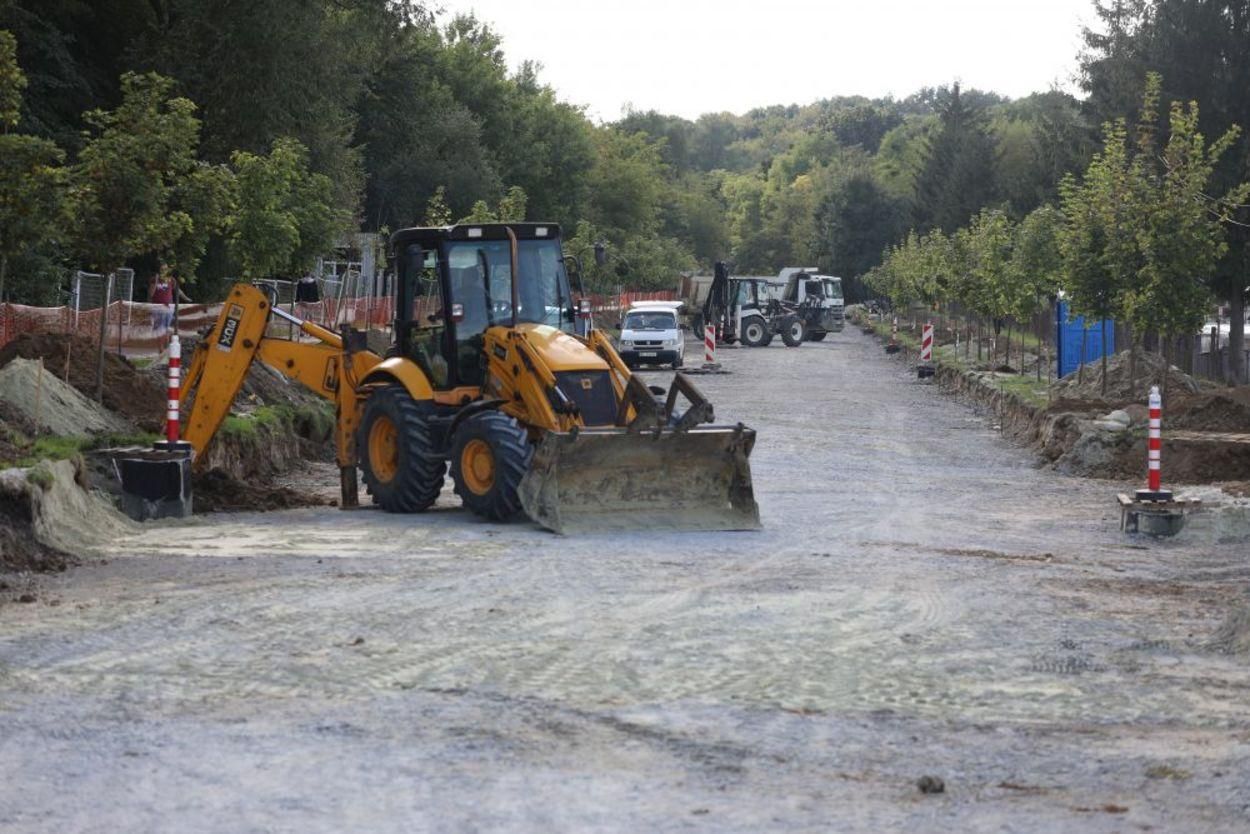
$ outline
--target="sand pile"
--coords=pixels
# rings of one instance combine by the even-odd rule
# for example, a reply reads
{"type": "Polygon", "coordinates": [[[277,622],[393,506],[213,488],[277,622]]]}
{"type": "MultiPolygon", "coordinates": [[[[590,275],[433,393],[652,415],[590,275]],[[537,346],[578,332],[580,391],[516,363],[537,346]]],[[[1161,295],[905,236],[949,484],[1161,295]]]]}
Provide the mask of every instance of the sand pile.
{"type": "Polygon", "coordinates": [[[1101,360],[1086,364],[1084,372],[1084,382],[1079,382],[1080,374],[1075,372],[1052,385],[1054,398],[1081,400],[1099,399],[1118,404],[1145,400],[1151,385],[1161,385],[1165,368],[1167,369],[1167,390],[1170,396],[1183,392],[1196,393],[1201,389],[1196,380],[1173,366],[1168,365],[1160,355],[1139,350],[1137,357],[1137,392],[1133,394],[1130,377],[1130,352],[1124,351],[1107,358],[1107,390],[1103,394],[1102,365],[1101,360]]]}
{"type": "Polygon", "coordinates": [[[77,557],[135,530],[135,526],[103,498],[85,488],[85,474],[78,463],[69,461],[43,462],[29,470],[11,469],[0,471],[0,570],[61,570],[77,561],[77,557]]]}
{"type": "MultiPolygon", "coordinates": [[[[44,359],[45,368],[89,398],[94,397],[96,373],[97,345],[90,339],[76,335],[47,333],[23,334],[0,350],[0,366],[6,365],[15,358],[44,359]]],[[[104,380],[103,403],[107,409],[121,415],[145,431],[160,431],[164,421],[166,394],[163,373],[148,374],[136,369],[127,359],[107,351],[104,355],[104,380]]]]}
{"type": "Polygon", "coordinates": [[[36,360],[15,359],[0,369],[0,399],[44,431],[60,436],[87,436],[112,433],[123,433],[132,429],[127,422],[84,396],[77,390],[63,382],[36,360]]]}

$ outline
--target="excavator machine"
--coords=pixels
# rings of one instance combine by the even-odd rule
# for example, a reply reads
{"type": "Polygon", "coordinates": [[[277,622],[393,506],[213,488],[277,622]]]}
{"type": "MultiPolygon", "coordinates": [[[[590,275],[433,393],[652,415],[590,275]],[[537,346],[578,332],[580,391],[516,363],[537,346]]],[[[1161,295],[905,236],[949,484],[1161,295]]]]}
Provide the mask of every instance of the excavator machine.
{"type": "Polygon", "coordinates": [[[384,355],[368,350],[364,333],[345,326],[338,333],[280,309],[262,289],[244,283],[233,286],[217,321],[193,352],[182,393],[185,438],[200,457],[228,413],[252,363],[259,360],[332,402],[336,410],[336,456],[341,475],[342,507],[357,506],[358,471],[374,503],[389,512],[421,512],[435,504],[448,473],[466,509],[498,522],[522,515],[556,532],[626,529],[752,529],[760,527],[748,462],[756,432],[743,425],[713,425],[713,407],[687,377],[678,374],[669,390],[648,387],[627,367],[602,332],[579,326],[589,309],[585,299],[575,299],[569,273],[581,279],[576,260],[563,255],[557,224],[510,223],[404,229],[389,241],[396,277],[393,338],[384,355]],[[295,339],[268,335],[275,331],[297,330],[295,339]]]}

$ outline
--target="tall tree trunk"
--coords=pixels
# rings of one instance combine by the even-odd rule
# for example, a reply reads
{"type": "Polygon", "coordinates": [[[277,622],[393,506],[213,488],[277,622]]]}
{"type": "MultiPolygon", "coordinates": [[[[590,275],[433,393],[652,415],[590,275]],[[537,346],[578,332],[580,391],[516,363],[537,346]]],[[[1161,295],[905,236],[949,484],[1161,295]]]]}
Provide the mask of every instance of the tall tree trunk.
{"type": "Polygon", "coordinates": [[[95,386],[95,399],[99,402],[103,403],[104,371],[104,361],[107,333],[107,317],[108,305],[111,295],[113,272],[110,271],[102,274],[102,303],[100,314],[99,336],[95,386]]]}
{"type": "Polygon", "coordinates": [[[0,255],[0,304],[2,304],[4,300],[4,294],[7,276],[7,255],[0,255]]]}
{"type": "Polygon", "coordinates": [[[1083,385],[1084,378],[1085,360],[1087,353],[1088,328],[1082,317],[1082,329],[1080,351],[1078,359],[1078,385],[1083,385]]]}
{"type": "Polygon", "coordinates": [[[1229,345],[1230,357],[1230,385],[1235,385],[1250,381],[1247,379],[1244,358],[1245,340],[1244,336],[1245,320],[1245,298],[1240,285],[1244,279],[1235,279],[1233,290],[1230,294],[1230,316],[1231,320],[1229,345]]]}
{"type": "Polygon", "coordinates": [[[1126,325],[1126,329],[1128,330],[1130,351],[1129,365],[1130,385],[1129,397],[1135,401],[1137,397],[1137,342],[1134,334],[1130,326],[1126,325]]]}
{"type": "Polygon", "coordinates": [[[1106,318],[1101,319],[1101,339],[1102,345],[1101,356],[1102,378],[1101,393],[1103,398],[1106,399],[1108,382],[1107,375],[1108,358],[1107,355],[1107,331],[1106,318]]]}

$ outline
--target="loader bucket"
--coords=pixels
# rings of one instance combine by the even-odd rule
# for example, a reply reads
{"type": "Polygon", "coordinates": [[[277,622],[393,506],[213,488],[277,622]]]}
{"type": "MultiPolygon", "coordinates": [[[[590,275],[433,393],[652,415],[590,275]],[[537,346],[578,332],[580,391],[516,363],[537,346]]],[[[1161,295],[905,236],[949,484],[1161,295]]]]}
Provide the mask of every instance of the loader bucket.
{"type": "Polygon", "coordinates": [[[684,431],[630,433],[623,429],[588,429],[567,433],[547,433],[536,449],[530,469],[519,487],[523,508],[533,521],[558,533],[610,530],[747,530],[760,528],[758,507],[754,499],[748,459],[754,445],[755,431],[740,425],[736,427],[703,426],[684,431]]]}

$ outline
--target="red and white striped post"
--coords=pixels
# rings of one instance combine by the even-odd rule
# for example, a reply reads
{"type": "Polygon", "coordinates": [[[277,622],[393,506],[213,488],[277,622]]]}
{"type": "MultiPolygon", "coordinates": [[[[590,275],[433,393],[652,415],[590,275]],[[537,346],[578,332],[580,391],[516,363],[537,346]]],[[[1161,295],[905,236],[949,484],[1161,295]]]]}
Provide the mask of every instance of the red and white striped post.
{"type": "Polygon", "coordinates": [[[705,337],[704,341],[705,353],[704,367],[716,366],[716,327],[710,323],[705,326],[705,337]]]}
{"type": "Polygon", "coordinates": [[[934,338],[934,327],[931,322],[927,322],[923,325],[919,363],[917,370],[919,378],[928,378],[934,376],[935,371],[932,364],[932,358],[934,338]]]}
{"type": "Polygon", "coordinates": [[[891,354],[899,352],[900,348],[897,341],[898,321],[895,315],[892,320],[892,324],[890,340],[885,347],[886,353],[891,354]]]}
{"type": "Polygon", "coordinates": [[[1149,428],[1148,433],[1148,486],[1146,492],[1139,491],[1138,499],[1157,500],[1170,500],[1171,492],[1161,489],[1161,420],[1162,406],[1159,386],[1152,386],[1149,394],[1148,405],[1149,428]]]}
{"type": "Polygon", "coordinates": [[[168,385],[166,437],[168,443],[172,446],[178,443],[180,436],[180,416],[179,411],[180,401],[181,357],[180,339],[176,333],[171,338],[169,348],[168,385]]]}

